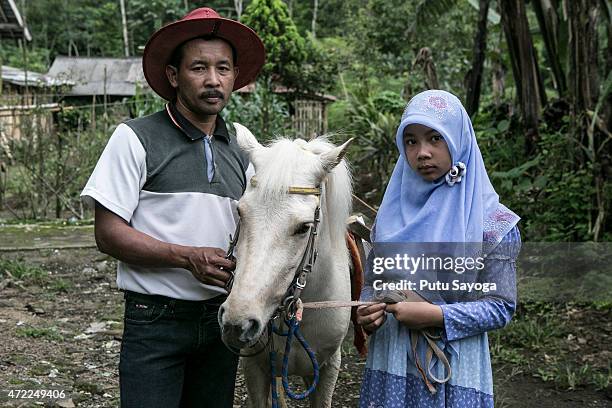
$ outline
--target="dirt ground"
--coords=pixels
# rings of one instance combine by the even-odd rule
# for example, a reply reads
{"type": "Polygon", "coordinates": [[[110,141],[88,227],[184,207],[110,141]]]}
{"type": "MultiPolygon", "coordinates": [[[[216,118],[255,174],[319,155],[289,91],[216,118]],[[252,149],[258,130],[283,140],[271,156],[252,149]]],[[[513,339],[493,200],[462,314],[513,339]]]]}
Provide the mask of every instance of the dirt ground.
{"type": "MultiPolygon", "coordinates": [[[[58,250],[48,249],[29,251],[0,251],[0,259],[19,259],[28,264],[41,266],[45,273],[20,281],[10,281],[0,292],[0,330],[2,334],[2,345],[0,349],[0,407],[56,406],[67,407],[117,407],[119,403],[118,376],[118,356],[121,342],[123,305],[121,292],[117,290],[115,283],[114,262],[92,248],[58,250]],[[9,390],[64,390],[66,398],[62,400],[43,398],[17,399],[9,397],[9,390]]],[[[496,364],[494,370],[496,406],[502,408],[539,408],[612,407],[611,394],[588,387],[572,391],[559,389],[530,375],[514,365],[496,364]]],[[[334,398],[334,407],[357,407],[360,381],[364,363],[347,340],[343,348],[343,364],[334,398]]],[[[246,395],[243,377],[238,376],[235,407],[246,407],[246,395]]],[[[588,344],[575,353],[587,353],[588,344]]],[[[290,402],[291,407],[307,405],[290,402]]],[[[4,277],[0,273],[0,289],[4,277]]]]}

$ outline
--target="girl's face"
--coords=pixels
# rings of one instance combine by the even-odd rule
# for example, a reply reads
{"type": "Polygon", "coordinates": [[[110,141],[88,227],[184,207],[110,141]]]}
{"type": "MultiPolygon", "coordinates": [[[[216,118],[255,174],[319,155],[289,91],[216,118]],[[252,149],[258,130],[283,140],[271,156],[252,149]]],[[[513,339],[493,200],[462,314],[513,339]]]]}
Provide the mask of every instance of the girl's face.
{"type": "Polygon", "coordinates": [[[419,124],[410,124],[404,129],[403,138],[405,153],[410,167],[422,177],[426,181],[434,181],[444,176],[450,170],[452,165],[449,150],[447,144],[441,134],[435,130],[426,126],[419,124]]]}

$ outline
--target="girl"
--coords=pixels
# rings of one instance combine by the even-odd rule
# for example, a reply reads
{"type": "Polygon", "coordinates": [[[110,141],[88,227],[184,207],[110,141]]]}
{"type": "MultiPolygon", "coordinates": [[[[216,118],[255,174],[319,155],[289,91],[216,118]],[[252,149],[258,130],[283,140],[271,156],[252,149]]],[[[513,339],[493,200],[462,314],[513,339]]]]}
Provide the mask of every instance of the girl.
{"type": "MultiPolygon", "coordinates": [[[[371,334],[368,357],[361,391],[360,408],[390,408],[399,407],[438,408],[449,407],[468,408],[493,407],[493,386],[487,332],[505,326],[514,314],[516,293],[515,261],[521,246],[517,224],[519,217],[499,202],[499,198],[489,180],[469,116],[457,97],[445,91],[431,90],[416,95],[408,104],[396,134],[396,144],[400,154],[384,196],[373,230],[374,249],[394,244],[455,243],[451,250],[455,254],[480,254],[484,267],[477,275],[459,274],[456,269],[437,279],[447,283],[459,276],[469,282],[486,283],[495,290],[486,291],[451,290],[447,287],[425,290],[403,291],[401,302],[387,296],[384,303],[359,307],[358,322],[371,334]]],[[[387,280],[411,279],[405,268],[373,273],[369,266],[362,296],[364,300],[378,299],[372,285],[385,274],[387,280]]]]}

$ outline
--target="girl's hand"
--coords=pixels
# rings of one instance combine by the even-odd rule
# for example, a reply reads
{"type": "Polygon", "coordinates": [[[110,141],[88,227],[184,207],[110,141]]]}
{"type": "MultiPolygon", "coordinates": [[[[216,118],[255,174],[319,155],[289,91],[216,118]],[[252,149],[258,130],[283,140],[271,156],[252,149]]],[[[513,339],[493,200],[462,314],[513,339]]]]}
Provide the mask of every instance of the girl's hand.
{"type": "Polygon", "coordinates": [[[439,306],[426,302],[400,302],[393,304],[387,305],[386,311],[392,313],[397,320],[412,329],[420,329],[428,327],[444,327],[444,322],[442,310],[439,306]]]}
{"type": "Polygon", "coordinates": [[[376,304],[367,306],[359,306],[357,309],[357,323],[363,327],[366,332],[371,333],[377,330],[385,322],[386,318],[385,309],[387,308],[387,304],[383,303],[376,304]]]}

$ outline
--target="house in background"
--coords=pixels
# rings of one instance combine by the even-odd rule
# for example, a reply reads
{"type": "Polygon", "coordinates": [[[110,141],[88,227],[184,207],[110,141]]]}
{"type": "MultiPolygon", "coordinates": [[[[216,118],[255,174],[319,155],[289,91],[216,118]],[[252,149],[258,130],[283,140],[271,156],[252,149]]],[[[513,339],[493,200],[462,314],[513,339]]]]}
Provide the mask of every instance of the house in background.
{"type": "MultiPolygon", "coordinates": [[[[337,100],[334,96],[328,95],[322,95],[297,92],[280,85],[276,85],[273,90],[274,94],[283,95],[290,105],[290,114],[292,121],[292,128],[296,135],[303,138],[309,138],[327,133],[327,105],[337,100]]],[[[255,91],[256,83],[252,83],[235,91],[237,93],[246,97],[255,91]]]]}
{"type": "Polygon", "coordinates": [[[56,84],[54,80],[49,80],[44,74],[2,65],[0,75],[1,79],[0,110],[0,144],[7,145],[10,140],[17,140],[21,138],[26,122],[33,124],[38,127],[48,127],[52,122],[52,112],[59,110],[59,106],[53,99],[53,90],[56,84]]]}
{"type": "MultiPolygon", "coordinates": [[[[292,127],[295,134],[302,138],[309,138],[327,133],[327,105],[337,100],[337,98],[331,95],[313,94],[297,92],[280,85],[276,85],[273,90],[274,94],[283,95],[290,105],[290,114],[292,121],[292,127]]],[[[235,91],[237,93],[246,97],[255,91],[256,83],[252,83],[235,91]]]]}
{"type": "Polygon", "coordinates": [[[62,94],[69,99],[85,99],[89,100],[96,97],[106,97],[109,102],[119,100],[125,97],[135,96],[139,92],[151,92],[145,80],[142,68],[142,61],[141,57],[123,58],[85,57],[75,57],[57,56],[52,64],[46,76],[57,81],[69,81],[73,85],[65,90],[62,94]]]}
{"type": "MultiPolygon", "coordinates": [[[[69,82],[74,84],[63,91],[63,99],[67,101],[79,101],[97,103],[104,101],[115,102],[127,97],[132,97],[139,94],[152,92],[146,82],[142,68],[142,61],[141,57],[123,58],[77,57],[60,56],[55,59],[46,76],[57,82],[69,82]]],[[[327,105],[337,99],[332,96],[297,93],[278,85],[273,92],[277,94],[283,94],[291,106],[292,126],[296,134],[307,137],[327,132],[327,105]]],[[[247,98],[255,89],[256,84],[252,83],[236,91],[237,94],[247,98]]]]}
{"type": "Polygon", "coordinates": [[[0,39],[8,38],[18,40],[22,40],[31,41],[32,37],[27,27],[24,23],[18,8],[16,4],[15,0],[0,0],[0,39]]]}
{"type": "MultiPolygon", "coordinates": [[[[33,113],[34,107],[48,103],[44,96],[50,85],[43,74],[0,64],[0,162],[3,151],[6,156],[11,157],[8,148],[10,140],[20,138],[24,120],[35,122],[44,126],[49,122],[50,115],[46,114],[33,113]]],[[[31,41],[32,37],[24,22],[15,0],[0,0],[0,41],[10,40],[18,42],[31,41]]]]}

